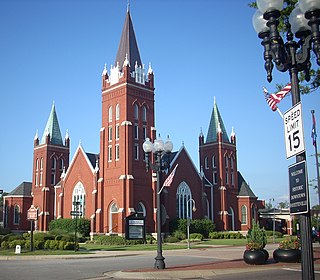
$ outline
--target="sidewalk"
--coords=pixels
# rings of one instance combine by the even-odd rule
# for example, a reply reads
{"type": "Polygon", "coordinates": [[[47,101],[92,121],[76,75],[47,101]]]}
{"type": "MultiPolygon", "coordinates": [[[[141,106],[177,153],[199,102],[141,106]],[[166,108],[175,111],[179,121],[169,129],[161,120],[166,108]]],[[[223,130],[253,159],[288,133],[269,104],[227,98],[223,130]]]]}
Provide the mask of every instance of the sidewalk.
{"type": "MultiPolygon", "coordinates": [[[[270,255],[268,261],[263,265],[248,265],[243,260],[243,247],[214,247],[207,249],[180,250],[177,252],[165,251],[166,255],[170,254],[174,255],[181,254],[186,254],[198,257],[205,255],[209,255],[219,260],[217,260],[200,264],[189,264],[174,266],[167,265],[166,269],[162,270],[154,269],[147,269],[125,270],[105,273],[104,277],[98,278],[101,279],[143,279],[188,279],[211,278],[218,275],[231,274],[237,274],[246,272],[270,270],[271,269],[288,268],[300,270],[302,265],[299,263],[277,263],[274,261],[272,256],[273,250],[277,248],[277,245],[271,244],[266,247],[270,255]]],[[[318,244],[314,246],[314,260],[315,273],[320,273],[320,247],[318,244]]]]}

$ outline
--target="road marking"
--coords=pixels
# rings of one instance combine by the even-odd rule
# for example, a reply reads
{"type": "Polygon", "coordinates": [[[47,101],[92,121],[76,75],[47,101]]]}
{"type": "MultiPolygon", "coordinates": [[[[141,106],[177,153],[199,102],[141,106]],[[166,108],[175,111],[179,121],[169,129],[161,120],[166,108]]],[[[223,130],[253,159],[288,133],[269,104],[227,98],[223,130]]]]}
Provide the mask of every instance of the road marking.
{"type": "MultiPolygon", "coordinates": [[[[293,271],[297,272],[301,272],[301,269],[287,268],[283,268],[283,270],[293,271]]],[[[314,271],[314,273],[319,274],[320,274],[320,271],[314,271]]]]}

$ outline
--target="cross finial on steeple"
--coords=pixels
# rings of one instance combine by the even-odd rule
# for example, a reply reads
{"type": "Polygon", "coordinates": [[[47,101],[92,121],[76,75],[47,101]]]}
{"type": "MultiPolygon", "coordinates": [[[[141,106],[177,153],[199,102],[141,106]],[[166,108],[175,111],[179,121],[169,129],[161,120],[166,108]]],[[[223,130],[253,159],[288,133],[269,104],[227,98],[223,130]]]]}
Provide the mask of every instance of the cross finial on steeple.
{"type": "Polygon", "coordinates": [[[130,12],[130,0],[128,0],[127,3],[127,12],[130,12]]]}

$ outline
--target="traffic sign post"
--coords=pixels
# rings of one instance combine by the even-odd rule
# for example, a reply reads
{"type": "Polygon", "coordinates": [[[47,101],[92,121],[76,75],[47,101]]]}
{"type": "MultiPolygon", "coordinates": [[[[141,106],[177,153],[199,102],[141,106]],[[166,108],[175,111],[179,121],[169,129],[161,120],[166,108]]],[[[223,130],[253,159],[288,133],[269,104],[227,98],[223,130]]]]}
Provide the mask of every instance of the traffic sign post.
{"type": "Polygon", "coordinates": [[[37,220],[38,220],[38,209],[33,206],[35,205],[31,205],[27,212],[27,218],[30,222],[30,251],[33,251],[34,248],[33,243],[33,222],[37,220]]]}
{"type": "Polygon", "coordinates": [[[302,113],[302,107],[300,102],[299,102],[285,113],[283,118],[284,124],[285,139],[286,151],[286,155],[287,159],[299,154],[303,153],[305,150],[305,146],[303,130],[302,113]]]}

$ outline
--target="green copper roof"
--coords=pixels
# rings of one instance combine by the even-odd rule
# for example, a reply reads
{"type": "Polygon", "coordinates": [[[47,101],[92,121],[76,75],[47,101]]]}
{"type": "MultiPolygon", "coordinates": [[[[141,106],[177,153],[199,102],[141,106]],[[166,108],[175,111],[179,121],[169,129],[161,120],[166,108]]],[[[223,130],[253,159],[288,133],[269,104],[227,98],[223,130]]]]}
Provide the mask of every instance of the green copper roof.
{"type": "Polygon", "coordinates": [[[206,143],[210,143],[217,142],[217,135],[218,131],[222,131],[223,135],[222,136],[223,142],[225,142],[230,143],[225,127],[218,108],[218,107],[215,100],[214,103],[214,105],[211,117],[207,135],[206,143]]]}
{"type": "Polygon", "coordinates": [[[52,108],[42,137],[41,142],[40,144],[44,144],[46,139],[46,135],[49,133],[50,134],[50,138],[51,144],[59,145],[63,145],[62,136],[61,138],[61,133],[57,116],[55,108],[55,106],[53,103],[52,108]]]}

